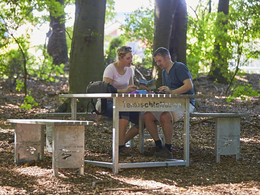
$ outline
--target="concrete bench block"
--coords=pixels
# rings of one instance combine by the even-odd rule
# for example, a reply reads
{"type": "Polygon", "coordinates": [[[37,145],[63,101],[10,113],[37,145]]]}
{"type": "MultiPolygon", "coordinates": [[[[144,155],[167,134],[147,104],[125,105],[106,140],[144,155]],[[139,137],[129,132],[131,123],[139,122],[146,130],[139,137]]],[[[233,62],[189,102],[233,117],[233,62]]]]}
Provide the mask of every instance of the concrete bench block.
{"type": "Polygon", "coordinates": [[[84,173],[84,150],[85,140],[84,136],[85,128],[84,126],[71,126],[67,125],[65,126],[61,125],[63,126],[55,126],[53,130],[53,140],[52,149],[53,147],[52,163],[54,174],[57,175],[58,169],[59,168],[79,168],[80,170],[80,174],[83,175],[84,173]]]}
{"type": "Polygon", "coordinates": [[[245,113],[193,113],[189,115],[192,117],[212,117],[214,118],[216,123],[215,132],[215,148],[216,162],[219,163],[220,161],[220,156],[223,155],[236,155],[236,159],[238,160],[239,159],[240,147],[240,118],[244,116],[245,116],[249,115],[245,113]]]}
{"type": "Polygon", "coordinates": [[[44,138],[43,129],[42,125],[36,124],[16,124],[15,133],[15,157],[14,161],[18,164],[21,163],[25,163],[31,161],[43,160],[44,156],[44,138]]]}
{"type": "Polygon", "coordinates": [[[216,163],[220,162],[220,155],[236,155],[236,159],[238,160],[239,159],[240,147],[240,118],[218,118],[214,120],[216,120],[215,137],[215,145],[216,163]]]}
{"type": "Polygon", "coordinates": [[[23,162],[42,160],[44,152],[44,126],[46,126],[46,140],[47,146],[52,152],[52,166],[54,175],[57,176],[59,168],[79,168],[80,174],[84,175],[84,164],[85,126],[92,124],[92,121],[63,120],[44,119],[8,119],[9,122],[16,124],[15,133],[15,163],[23,162]]]}

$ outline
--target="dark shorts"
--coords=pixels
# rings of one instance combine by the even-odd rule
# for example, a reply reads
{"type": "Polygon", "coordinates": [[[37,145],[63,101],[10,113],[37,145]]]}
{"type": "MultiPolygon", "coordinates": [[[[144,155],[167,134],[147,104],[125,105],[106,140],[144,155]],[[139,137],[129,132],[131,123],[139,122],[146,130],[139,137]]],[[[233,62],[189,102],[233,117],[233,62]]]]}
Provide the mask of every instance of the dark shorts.
{"type": "MultiPolygon", "coordinates": [[[[139,120],[139,112],[119,112],[119,119],[126,119],[130,121],[136,125],[138,128],[139,120]]],[[[113,101],[111,100],[107,100],[107,104],[106,111],[103,115],[109,117],[109,118],[113,118],[113,101]]]]}

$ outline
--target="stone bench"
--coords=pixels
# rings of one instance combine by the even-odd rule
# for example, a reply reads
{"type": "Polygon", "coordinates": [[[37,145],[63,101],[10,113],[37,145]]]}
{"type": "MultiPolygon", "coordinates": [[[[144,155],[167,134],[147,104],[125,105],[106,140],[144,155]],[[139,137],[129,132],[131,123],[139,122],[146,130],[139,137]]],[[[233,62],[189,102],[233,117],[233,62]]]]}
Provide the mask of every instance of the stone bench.
{"type": "Polygon", "coordinates": [[[249,114],[241,113],[192,113],[191,112],[190,117],[203,117],[207,118],[211,117],[211,118],[215,119],[216,124],[215,131],[215,147],[216,163],[220,162],[220,155],[236,155],[236,159],[238,160],[239,159],[240,147],[240,118],[248,115],[249,114]]]}
{"type": "Polygon", "coordinates": [[[44,156],[44,126],[49,129],[52,133],[52,166],[54,175],[57,176],[58,174],[58,168],[80,168],[80,174],[84,175],[84,160],[85,138],[85,126],[92,124],[92,121],[66,120],[42,119],[8,119],[7,121],[15,124],[15,163],[23,163],[27,162],[32,161],[42,160],[44,156]]]}

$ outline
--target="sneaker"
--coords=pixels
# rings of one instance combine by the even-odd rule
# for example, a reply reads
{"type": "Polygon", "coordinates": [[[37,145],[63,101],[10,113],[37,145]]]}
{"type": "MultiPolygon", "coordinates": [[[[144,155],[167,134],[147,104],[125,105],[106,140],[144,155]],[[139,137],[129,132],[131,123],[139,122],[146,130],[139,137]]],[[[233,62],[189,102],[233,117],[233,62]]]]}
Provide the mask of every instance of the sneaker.
{"type": "Polygon", "coordinates": [[[126,157],[132,156],[131,153],[131,149],[128,147],[123,147],[119,149],[119,156],[126,157]]]}
{"type": "Polygon", "coordinates": [[[164,147],[158,151],[155,151],[155,156],[161,158],[169,159],[173,159],[173,155],[172,152],[167,149],[167,148],[164,147]]]}

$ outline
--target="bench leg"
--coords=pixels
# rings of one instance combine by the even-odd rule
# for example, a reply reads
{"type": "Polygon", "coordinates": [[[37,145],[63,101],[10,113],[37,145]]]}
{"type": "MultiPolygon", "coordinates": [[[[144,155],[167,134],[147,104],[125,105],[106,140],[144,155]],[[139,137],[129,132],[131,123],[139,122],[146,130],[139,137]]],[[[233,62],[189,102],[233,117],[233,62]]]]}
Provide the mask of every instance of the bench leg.
{"type": "Polygon", "coordinates": [[[52,153],[52,134],[53,128],[52,130],[53,126],[54,125],[47,124],[46,127],[46,148],[47,152],[52,153]]]}
{"type": "Polygon", "coordinates": [[[85,137],[84,139],[85,126],[81,125],[58,125],[53,127],[53,141],[52,145],[53,149],[52,148],[53,153],[52,158],[52,165],[53,171],[55,176],[58,176],[58,168],[79,168],[80,174],[84,176],[84,161],[85,137]]]}
{"type": "Polygon", "coordinates": [[[217,118],[216,120],[215,139],[215,145],[216,163],[220,162],[220,155],[236,155],[236,159],[239,159],[240,145],[240,118],[217,118]]]}
{"type": "Polygon", "coordinates": [[[15,133],[15,157],[14,161],[17,163],[22,163],[32,161],[43,160],[44,156],[44,153],[43,126],[38,124],[16,124],[15,133]]]}

